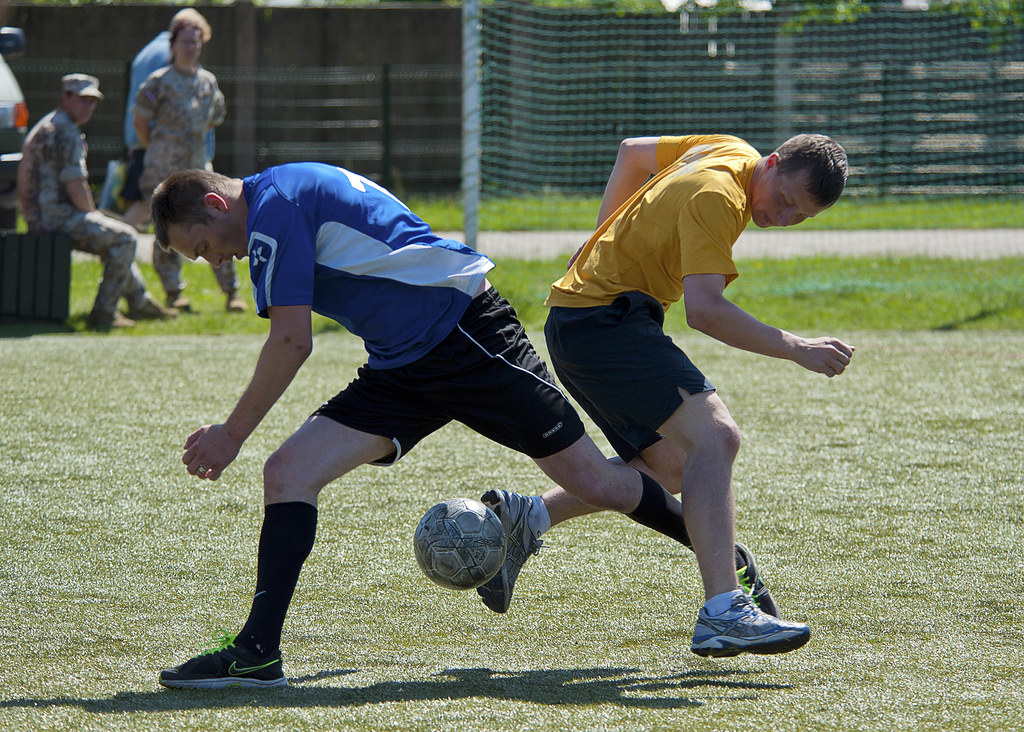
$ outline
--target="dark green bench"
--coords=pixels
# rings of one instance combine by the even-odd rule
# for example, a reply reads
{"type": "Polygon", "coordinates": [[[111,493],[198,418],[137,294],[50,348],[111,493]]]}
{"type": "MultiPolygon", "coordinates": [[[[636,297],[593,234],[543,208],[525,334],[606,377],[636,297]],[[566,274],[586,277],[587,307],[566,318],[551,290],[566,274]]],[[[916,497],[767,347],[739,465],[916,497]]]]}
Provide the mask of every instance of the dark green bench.
{"type": "Polygon", "coordinates": [[[72,241],[67,235],[16,234],[0,232],[0,320],[33,320],[64,321],[69,316],[69,308],[72,241]]]}

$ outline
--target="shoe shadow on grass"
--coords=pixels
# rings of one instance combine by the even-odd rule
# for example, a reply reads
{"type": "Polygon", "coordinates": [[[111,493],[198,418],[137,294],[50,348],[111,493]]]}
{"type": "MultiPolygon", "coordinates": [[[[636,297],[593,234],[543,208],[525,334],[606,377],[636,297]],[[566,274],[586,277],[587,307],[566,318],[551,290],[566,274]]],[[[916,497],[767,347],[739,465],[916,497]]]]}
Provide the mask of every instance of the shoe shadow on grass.
{"type": "Polygon", "coordinates": [[[674,709],[703,706],[704,701],[689,696],[687,692],[714,691],[733,701],[756,700],[761,692],[787,690],[790,685],[760,683],[753,679],[761,672],[746,670],[691,670],[660,675],[629,668],[587,668],[510,671],[476,668],[442,670],[427,678],[380,682],[362,686],[327,686],[317,683],[361,672],[354,669],[338,669],[289,679],[290,686],[271,689],[244,688],[216,690],[156,690],[149,692],[122,692],[108,698],[25,698],[0,701],[0,708],[29,708],[70,707],[96,714],[243,708],[255,705],[269,708],[358,707],[388,703],[457,700],[462,699],[515,701],[554,706],[616,704],[625,708],[654,709],[674,709]]]}

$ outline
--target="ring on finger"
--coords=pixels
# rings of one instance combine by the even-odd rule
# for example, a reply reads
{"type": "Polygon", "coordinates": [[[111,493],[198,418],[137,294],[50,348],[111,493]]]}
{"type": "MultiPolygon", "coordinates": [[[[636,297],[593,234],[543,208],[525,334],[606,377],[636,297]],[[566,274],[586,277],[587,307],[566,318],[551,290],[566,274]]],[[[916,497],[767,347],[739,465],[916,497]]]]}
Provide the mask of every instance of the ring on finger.
{"type": "Polygon", "coordinates": [[[199,466],[197,469],[197,474],[201,477],[205,477],[207,473],[207,468],[203,466],[199,466]]]}

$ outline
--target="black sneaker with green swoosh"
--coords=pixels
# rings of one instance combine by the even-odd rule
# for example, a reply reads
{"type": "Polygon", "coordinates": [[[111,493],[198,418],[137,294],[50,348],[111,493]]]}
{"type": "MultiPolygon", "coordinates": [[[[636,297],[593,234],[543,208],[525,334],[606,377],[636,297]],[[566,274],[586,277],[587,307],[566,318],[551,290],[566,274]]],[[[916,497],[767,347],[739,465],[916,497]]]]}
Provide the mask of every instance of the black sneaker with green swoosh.
{"type": "Polygon", "coordinates": [[[162,671],[158,682],[164,686],[174,688],[216,689],[234,687],[274,687],[287,685],[287,680],[283,673],[281,656],[279,650],[264,658],[257,657],[235,643],[236,636],[220,629],[214,636],[215,645],[175,668],[162,671]]]}

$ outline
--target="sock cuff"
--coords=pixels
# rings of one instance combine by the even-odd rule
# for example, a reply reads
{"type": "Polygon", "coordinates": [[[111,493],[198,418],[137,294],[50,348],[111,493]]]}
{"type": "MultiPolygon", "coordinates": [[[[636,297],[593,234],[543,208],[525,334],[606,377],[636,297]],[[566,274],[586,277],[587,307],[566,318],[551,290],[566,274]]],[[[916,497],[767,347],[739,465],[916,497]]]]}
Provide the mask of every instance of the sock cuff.
{"type": "Polygon", "coordinates": [[[663,503],[661,495],[665,492],[662,486],[650,476],[641,471],[637,470],[642,482],[642,495],[639,503],[634,511],[627,515],[631,517],[638,514],[642,515],[645,509],[652,501],[656,501],[660,505],[663,503]]]}
{"type": "Polygon", "coordinates": [[[299,501],[269,504],[265,506],[265,513],[260,541],[260,553],[266,550],[288,556],[301,557],[300,562],[310,554],[314,543],[318,518],[318,508],[311,504],[299,501]]]}
{"type": "Polygon", "coordinates": [[[300,500],[267,504],[264,508],[265,516],[269,516],[273,514],[276,519],[279,516],[293,516],[300,519],[304,515],[316,518],[318,514],[318,507],[300,500]]]}
{"type": "Polygon", "coordinates": [[[535,496],[530,498],[531,505],[529,511],[530,527],[535,533],[537,537],[551,529],[551,524],[550,515],[545,505],[541,496],[535,496]]]}

